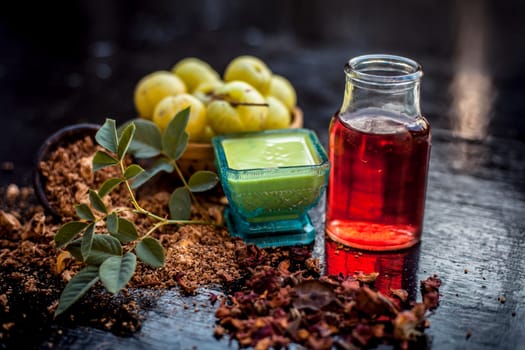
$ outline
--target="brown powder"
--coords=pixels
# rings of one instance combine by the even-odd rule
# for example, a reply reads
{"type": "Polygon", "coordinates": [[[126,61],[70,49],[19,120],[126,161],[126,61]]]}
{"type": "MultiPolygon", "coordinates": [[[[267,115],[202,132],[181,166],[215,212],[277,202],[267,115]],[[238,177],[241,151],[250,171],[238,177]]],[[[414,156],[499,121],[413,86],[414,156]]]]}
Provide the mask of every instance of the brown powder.
{"type": "MultiPolygon", "coordinates": [[[[42,174],[45,179],[45,192],[48,200],[52,208],[59,214],[65,218],[69,219],[75,216],[74,204],[89,203],[88,194],[89,189],[98,190],[102,183],[109,178],[119,175],[119,170],[114,167],[110,167],[97,172],[93,172],[92,165],[92,159],[97,151],[103,151],[102,147],[95,145],[92,138],[87,136],[83,139],[73,143],[65,147],[59,147],[49,155],[48,159],[40,163],[40,169],[42,174]]],[[[108,198],[107,206],[112,206],[125,205],[128,200],[124,188],[117,189],[117,194],[108,198]]]]}
{"type": "MultiPolygon", "coordinates": [[[[210,284],[218,284],[224,280],[224,276],[240,277],[239,267],[235,260],[235,249],[242,249],[244,242],[232,240],[224,228],[202,225],[186,225],[178,227],[166,227],[162,232],[154,234],[162,243],[166,251],[166,265],[162,268],[156,270],[140,264],[130,286],[146,286],[156,288],[167,288],[175,286],[178,282],[186,290],[210,284]]],[[[103,150],[100,146],[95,145],[89,136],[68,146],[59,148],[51,154],[48,160],[41,163],[42,174],[46,177],[46,192],[51,205],[66,218],[74,218],[74,205],[78,203],[88,203],[88,189],[98,189],[106,179],[120,175],[117,168],[110,167],[94,173],[91,164],[96,150],[103,150]]],[[[170,193],[161,188],[154,192],[142,189],[139,201],[141,207],[166,218],[170,193]]],[[[129,194],[123,185],[104,199],[108,208],[130,207],[129,194]]],[[[155,223],[145,217],[129,212],[125,217],[135,223],[140,233],[144,234],[155,223]]],[[[222,204],[204,203],[211,215],[222,216],[222,204]]],[[[193,212],[198,215],[194,207],[193,212]]]]}
{"type": "MultiPolygon", "coordinates": [[[[66,284],[83,265],[71,257],[68,252],[55,249],[53,237],[64,222],[76,219],[74,205],[80,203],[88,203],[88,189],[98,189],[106,179],[119,175],[118,169],[111,167],[93,173],[91,162],[96,151],[102,149],[87,137],[66,147],[58,147],[40,167],[45,179],[47,196],[50,204],[62,217],[58,219],[48,214],[38,203],[31,188],[18,189],[14,184],[0,190],[0,278],[3,282],[0,286],[0,319],[5,320],[0,331],[0,338],[7,342],[11,335],[28,326],[24,320],[32,313],[34,319],[46,320],[49,326],[60,294],[66,284]],[[20,319],[20,309],[28,307],[33,309],[24,311],[24,319],[20,319]],[[28,306],[25,300],[39,300],[28,306]]],[[[184,225],[179,226],[165,226],[151,235],[161,241],[166,253],[165,267],[155,269],[139,262],[134,276],[128,285],[131,289],[141,287],[142,292],[129,294],[124,290],[116,298],[105,292],[100,283],[65,314],[54,322],[75,322],[109,330],[118,334],[130,333],[140,328],[140,304],[151,302],[159,291],[178,286],[183,292],[194,293],[201,287],[216,285],[240,278],[243,270],[236,261],[239,250],[247,249],[241,240],[231,238],[225,228],[208,225],[184,225]]],[[[161,181],[154,182],[152,186],[144,185],[139,194],[140,205],[160,216],[167,217],[169,194],[173,189],[165,186],[161,181]]],[[[221,222],[224,202],[217,190],[211,195],[200,195],[200,203],[215,222],[221,222]]],[[[123,185],[104,198],[105,203],[110,210],[123,207],[132,208],[129,202],[129,195],[123,185]]],[[[126,212],[125,217],[134,222],[140,235],[145,234],[155,222],[142,215],[126,212]]],[[[200,218],[196,209],[192,208],[193,217],[200,218]]]]}

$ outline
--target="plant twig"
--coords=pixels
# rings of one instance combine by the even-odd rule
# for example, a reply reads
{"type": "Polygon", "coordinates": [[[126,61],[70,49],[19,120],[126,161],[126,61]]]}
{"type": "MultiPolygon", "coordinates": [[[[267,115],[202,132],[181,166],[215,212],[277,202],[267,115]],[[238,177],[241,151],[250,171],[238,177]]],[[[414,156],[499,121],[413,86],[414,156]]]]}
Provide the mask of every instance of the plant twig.
{"type": "Polygon", "coordinates": [[[172,161],[175,169],[183,184],[188,191],[191,197],[191,198],[200,214],[206,221],[210,221],[210,219],[208,214],[200,204],[199,202],[193,193],[190,189],[190,188],[176,161],[172,161]]]}

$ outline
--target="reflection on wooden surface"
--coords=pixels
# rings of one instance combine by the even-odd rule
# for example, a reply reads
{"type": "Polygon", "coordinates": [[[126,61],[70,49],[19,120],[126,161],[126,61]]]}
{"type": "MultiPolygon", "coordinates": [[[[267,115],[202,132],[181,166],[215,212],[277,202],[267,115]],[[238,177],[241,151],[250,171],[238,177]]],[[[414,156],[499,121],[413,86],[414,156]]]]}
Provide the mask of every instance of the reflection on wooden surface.
{"type": "Polygon", "coordinates": [[[367,274],[376,272],[379,273],[375,281],[374,286],[383,294],[389,296],[392,294],[392,290],[403,289],[408,291],[408,301],[417,301],[417,285],[416,276],[418,265],[420,244],[401,251],[387,252],[375,252],[365,251],[344,247],[340,244],[326,238],[325,249],[325,261],[327,274],[341,274],[345,276],[352,276],[361,272],[367,274]]]}
{"type": "Polygon", "coordinates": [[[459,21],[458,39],[456,45],[456,53],[454,75],[451,85],[452,102],[451,121],[454,134],[460,137],[479,140],[485,138],[489,133],[489,125],[493,103],[495,99],[492,81],[486,62],[487,50],[490,49],[487,36],[488,32],[487,5],[485,0],[475,1],[478,6],[473,6],[474,0],[457,2],[459,21]]]}

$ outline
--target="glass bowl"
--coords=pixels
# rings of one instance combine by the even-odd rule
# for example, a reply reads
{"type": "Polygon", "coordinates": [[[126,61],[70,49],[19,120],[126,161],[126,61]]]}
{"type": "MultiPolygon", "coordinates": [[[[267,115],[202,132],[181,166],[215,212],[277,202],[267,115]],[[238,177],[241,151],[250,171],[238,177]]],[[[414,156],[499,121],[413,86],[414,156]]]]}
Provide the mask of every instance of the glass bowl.
{"type": "Polygon", "coordinates": [[[308,215],[308,210],[317,204],[326,187],[329,167],[326,153],[314,132],[306,129],[283,129],[267,131],[226,135],[215,137],[212,141],[214,147],[216,168],[224,191],[229,203],[225,216],[231,234],[262,247],[308,244],[315,239],[315,230],[308,215]]]}

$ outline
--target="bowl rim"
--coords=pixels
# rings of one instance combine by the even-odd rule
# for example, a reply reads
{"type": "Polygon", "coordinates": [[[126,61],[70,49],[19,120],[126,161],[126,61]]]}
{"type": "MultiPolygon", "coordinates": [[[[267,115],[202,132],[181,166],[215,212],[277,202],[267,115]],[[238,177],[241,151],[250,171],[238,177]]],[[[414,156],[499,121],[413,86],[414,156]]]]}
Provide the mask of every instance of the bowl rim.
{"type": "Polygon", "coordinates": [[[255,132],[251,132],[237,133],[217,136],[212,139],[215,157],[215,164],[220,176],[248,177],[261,177],[261,171],[272,171],[276,176],[275,172],[287,172],[291,171],[295,173],[302,171],[321,171],[329,167],[329,160],[327,154],[320,141],[316,133],[312,130],[304,128],[296,128],[294,129],[286,129],[270,130],[255,132]],[[302,134],[309,139],[311,145],[319,158],[319,162],[315,164],[268,167],[244,169],[235,169],[228,166],[227,158],[222,143],[224,140],[267,135],[278,135],[288,133],[298,133],[302,134]]]}
{"type": "Polygon", "coordinates": [[[41,162],[47,160],[50,154],[59,147],[77,140],[81,137],[90,136],[95,137],[96,131],[100,130],[100,125],[92,123],[81,123],[77,124],[69,125],[59,129],[46,138],[37,151],[34,162],[33,177],[33,186],[36,196],[39,201],[47,211],[54,216],[58,217],[62,216],[51,206],[47,197],[45,188],[47,181],[43,175],[41,170],[41,162]]]}

